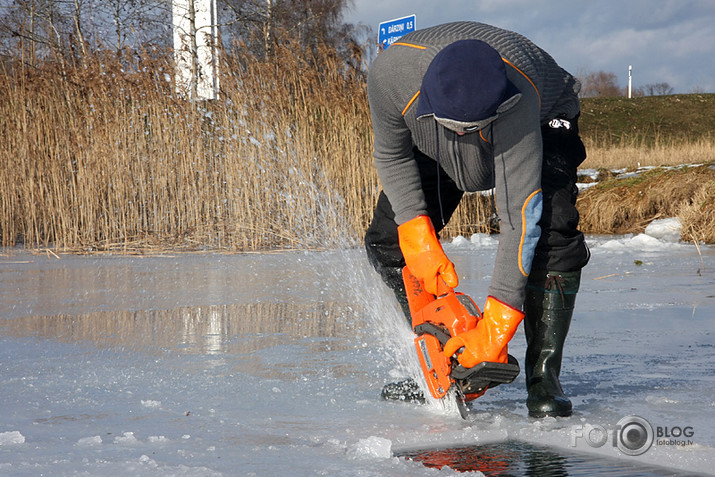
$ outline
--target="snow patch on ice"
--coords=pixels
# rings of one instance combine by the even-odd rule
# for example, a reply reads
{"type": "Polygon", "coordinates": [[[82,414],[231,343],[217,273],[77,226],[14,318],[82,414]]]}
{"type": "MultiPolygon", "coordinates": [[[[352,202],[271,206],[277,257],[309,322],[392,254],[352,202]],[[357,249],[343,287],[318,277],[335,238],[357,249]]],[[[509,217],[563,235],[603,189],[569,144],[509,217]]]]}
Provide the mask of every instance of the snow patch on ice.
{"type": "Polygon", "coordinates": [[[18,431],[9,431],[0,433],[0,446],[7,445],[12,445],[21,444],[25,443],[25,437],[18,431]]]}
{"type": "Polygon", "coordinates": [[[150,400],[141,400],[141,405],[144,407],[148,408],[157,409],[161,408],[162,403],[160,402],[162,401],[150,400]]]}
{"type": "Polygon", "coordinates": [[[333,450],[337,452],[342,452],[346,450],[346,446],[345,443],[335,438],[329,438],[325,443],[325,447],[329,449],[333,450]]]}
{"type": "Polygon", "coordinates": [[[649,235],[643,234],[639,234],[635,236],[627,236],[623,238],[607,240],[606,242],[591,246],[593,252],[612,252],[621,253],[637,251],[642,252],[659,252],[672,250],[682,245],[664,241],[649,235]]]}
{"type": "Polygon", "coordinates": [[[391,440],[375,436],[371,436],[364,439],[360,439],[350,450],[350,455],[354,458],[364,459],[367,458],[373,458],[386,459],[392,457],[392,442],[391,440]]]}
{"type": "Polygon", "coordinates": [[[461,236],[458,236],[454,238],[453,237],[452,244],[457,246],[462,245],[468,244],[469,242],[465,237],[461,236]]]}
{"type": "Polygon", "coordinates": [[[102,440],[100,436],[93,436],[91,437],[87,437],[81,438],[77,441],[77,445],[81,447],[90,447],[97,446],[102,444],[102,440]]]}
{"type": "Polygon", "coordinates": [[[118,436],[114,438],[114,444],[130,445],[134,445],[140,442],[135,436],[133,432],[124,432],[122,436],[118,436]]]}
{"type": "Polygon", "coordinates": [[[646,398],[646,402],[653,404],[659,405],[666,404],[678,404],[679,402],[678,400],[667,397],[661,396],[647,396],[646,398]]]}
{"type": "Polygon", "coordinates": [[[653,221],[646,227],[645,232],[646,235],[659,239],[666,242],[675,243],[679,242],[680,240],[682,229],[682,224],[679,218],[674,218],[658,219],[653,221]]]}
{"type": "Polygon", "coordinates": [[[449,247],[482,248],[494,248],[498,246],[498,235],[494,235],[494,236],[482,233],[481,233],[471,235],[469,239],[468,239],[461,235],[453,238],[452,242],[446,245],[449,247]]]}
{"type": "Polygon", "coordinates": [[[146,455],[141,455],[139,459],[140,463],[145,465],[150,468],[154,469],[158,468],[158,466],[157,462],[146,455]]]}

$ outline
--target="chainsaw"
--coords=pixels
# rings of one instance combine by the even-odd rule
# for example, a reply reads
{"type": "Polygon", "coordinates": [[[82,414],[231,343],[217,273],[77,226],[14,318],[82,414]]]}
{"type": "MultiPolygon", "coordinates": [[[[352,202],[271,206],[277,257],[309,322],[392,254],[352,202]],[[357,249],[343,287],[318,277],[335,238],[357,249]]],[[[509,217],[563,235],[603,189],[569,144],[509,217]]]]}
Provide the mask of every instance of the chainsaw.
{"type": "Polygon", "coordinates": [[[466,368],[459,363],[456,354],[450,358],[444,355],[443,348],[450,338],[474,328],[482,316],[480,310],[470,297],[447,286],[443,281],[439,280],[437,297],[425,291],[421,282],[405,267],[402,272],[414,331],[417,336],[414,341],[421,366],[430,394],[437,399],[443,399],[454,387],[461,416],[466,419],[467,411],[466,403],[483,395],[488,388],[492,388],[500,384],[511,383],[519,373],[520,369],[517,360],[509,354],[507,363],[482,362],[471,368],[466,368]]]}

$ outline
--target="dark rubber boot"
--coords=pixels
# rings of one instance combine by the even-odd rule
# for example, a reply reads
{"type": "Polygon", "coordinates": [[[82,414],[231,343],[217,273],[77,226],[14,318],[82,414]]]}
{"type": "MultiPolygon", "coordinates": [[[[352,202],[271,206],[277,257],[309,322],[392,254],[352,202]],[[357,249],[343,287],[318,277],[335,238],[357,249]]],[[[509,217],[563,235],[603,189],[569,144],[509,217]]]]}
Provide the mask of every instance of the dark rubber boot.
{"type": "Polygon", "coordinates": [[[527,349],[525,361],[525,370],[528,395],[526,403],[531,417],[541,418],[549,416],[556,417],[570,416],[572,412],[572,405],[569,399],[565,396],[559,380],[564,343],[567,336],[580,283],[581,270],[573,272],[558,272],[532,271],[526,291],[524,327],[527,341],[527,349]]]}

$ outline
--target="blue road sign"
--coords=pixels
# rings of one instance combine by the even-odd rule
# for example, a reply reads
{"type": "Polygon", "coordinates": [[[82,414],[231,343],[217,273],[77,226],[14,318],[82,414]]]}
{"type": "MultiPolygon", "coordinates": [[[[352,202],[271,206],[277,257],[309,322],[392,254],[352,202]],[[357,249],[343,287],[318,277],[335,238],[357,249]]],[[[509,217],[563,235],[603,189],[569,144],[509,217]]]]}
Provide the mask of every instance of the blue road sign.
{"type": "Polygon", "coordinates": [[[412,15],[403,17],[380,23],[378,29],[378,44],[383,50],[387,48],[404,35],[415,30],[416,28],[416,15],[412,15]]]}

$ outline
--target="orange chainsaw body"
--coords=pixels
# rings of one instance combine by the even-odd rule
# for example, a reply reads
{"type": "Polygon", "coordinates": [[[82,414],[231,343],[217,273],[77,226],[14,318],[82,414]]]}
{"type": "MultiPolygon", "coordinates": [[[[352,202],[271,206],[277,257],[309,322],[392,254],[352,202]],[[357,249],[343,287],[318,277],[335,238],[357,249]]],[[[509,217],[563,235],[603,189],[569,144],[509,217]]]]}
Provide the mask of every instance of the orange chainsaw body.
{"type": "Polygon", "coordinates": [[[481,316],[479,309],[469,296],[455,291],[442,282],[438,290],[439,296],[435,296],[425,291],[420,281],[405,267],[403,271],[403,278],[412,320],[412,327],[418,335],[414,341],[421,366],[430,392],[433,397],[440,399],[446,395],[454,380],[451,376],[452,366],[451,359],[443,354],[442,350],[445,343],[451,336],[456,336],[475,327],[481,316]]]}

